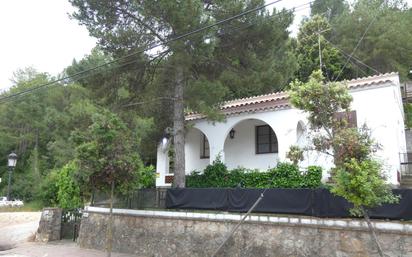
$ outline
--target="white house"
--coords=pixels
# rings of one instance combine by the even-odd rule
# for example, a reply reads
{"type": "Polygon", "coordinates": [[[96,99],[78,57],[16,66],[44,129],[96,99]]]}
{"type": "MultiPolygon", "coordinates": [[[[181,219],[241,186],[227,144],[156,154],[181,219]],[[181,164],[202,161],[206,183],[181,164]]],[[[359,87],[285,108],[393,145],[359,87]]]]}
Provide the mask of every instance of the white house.
{"type": "MultiPolygon", "coordinates": [[[[265,170],[275,166],[280,161],[286,161],[286,153],[291,145],[296,145],[304,146],[307,142],[308,129],[306,115],[302,111],[292,107],[288,100],[288,92],[280,92],[270,94],[233,100],[224,103],[220,110],[226,117],[224,122],[212,122],[205,119],[203,115],[195,113],[186,114],[186,120],[190,125],[185,137],[185,149],[186,171],[187,175],[194,170],[202,171],[207,165],[211,163],[220,155],[222,160],[230,169],[240,167],[265,170]]],[[[351,106],[357,126],[367,125],[372,130],[372,137],[383,146],[375,155],[384,162],[389,182],[393,184],[399,184],[398,175],[400,168],[400,153],[406,153],[404,122],[404,115],[398,73],[385,74],[347,81],[350,92],[354,99],[351,106]]],[[[164,144],[160,144],[157,153],[157,179],[155,184],[159,187],[170,186],[174,174],[169,174],[169,161],[164,144]]],[[[305,154],[305,160],[299,166],[318,165],[324,168],[323,180],[327,179],[329,169],[332,165],[332,159],[317,152],[310,152],[305,154]]]]}

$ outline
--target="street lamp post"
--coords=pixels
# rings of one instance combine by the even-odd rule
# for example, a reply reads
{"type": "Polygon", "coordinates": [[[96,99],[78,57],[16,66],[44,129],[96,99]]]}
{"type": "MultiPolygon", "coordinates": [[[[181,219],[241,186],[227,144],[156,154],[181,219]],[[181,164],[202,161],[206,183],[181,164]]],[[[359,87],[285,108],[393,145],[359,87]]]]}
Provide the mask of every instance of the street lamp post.
{"type": "Polygon", "coordinates": [[[8,155],[8,166],[9,172],[8,185],[7,196],[7,200],[10,201],[10,197],[11,181],[12,173],[16,165],[17,161],[17,153],[16,155],[13,151],[12,153],[8,155]]]}

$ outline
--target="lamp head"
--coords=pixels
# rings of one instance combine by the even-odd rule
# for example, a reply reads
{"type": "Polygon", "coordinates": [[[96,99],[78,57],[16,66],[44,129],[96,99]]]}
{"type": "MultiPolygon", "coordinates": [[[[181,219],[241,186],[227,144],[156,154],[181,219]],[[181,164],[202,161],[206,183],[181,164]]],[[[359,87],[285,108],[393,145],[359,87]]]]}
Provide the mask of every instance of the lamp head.
{"type": "Polygon", "coordinates": [[[234,139],[235,134],[235,130],[233,129],[231,129],[229,133],[230,139],[234,139]]]}
{"type": "Polygon", "coordinates": [[[12,153],[8,155],[8,167],[13,167],[13,169],[16,165],[18,156],[13,151],[12,153]]]}

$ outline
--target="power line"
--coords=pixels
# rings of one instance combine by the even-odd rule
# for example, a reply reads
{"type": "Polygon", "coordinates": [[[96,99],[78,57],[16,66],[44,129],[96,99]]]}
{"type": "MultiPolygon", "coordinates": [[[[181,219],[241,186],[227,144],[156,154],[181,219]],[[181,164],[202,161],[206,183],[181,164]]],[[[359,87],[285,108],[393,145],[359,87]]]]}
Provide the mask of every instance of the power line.
{"type": "MultiPolygon", "coordinates": [[[[62,78],[48,83],[42,84],[42,85],[35,88],[35,90],[27,90],[23,91],[10,95],[6,97],[0,98],[0,104],[10,102],[12,102],[19,99],[19,98],[37,91],[49,88],[56,85],[61,85],[54,81],[63,82],[65,82],[67,79],[62,78]]],[[[94,75],[97,73],[82,73],[84,74],[70,76],[71,81],[76,81],[92,76],[90,75],[94,75]]],[[[122,63],[114,67],[109,67],[111,68],[104,70],[107,71],[123,67],[132,64],[136,63],[140,61],[145,62],[146,61],[138,60],[133,60],[128,62],[122,63]]],[[[167,51],[163,51],[153,56],[154,58],[148,62],[150,62],[154,60],[154,59],[166,52],[167,51]]],[[[92,72],[96,70],[92,70],[88,72],[92,72]]]]}
{"type": "Polygon", "coordinates": [[[347,59],[344,66],[342,68],[335,79],[334,82],[336,82],[343,71],[346,67],[349,62],[349,61],[352,57],[360,45],[360,44],[373,24],[377,18],[379,13],[379,10],[380,6],[382,6],[385,1],[383,1],[382,4],[378,7],[378,11],[375,14],[373,18],[369,24],[368,25],[361,37],[354,48],[350,55],[347,59]]]}
{"type": "Polygon", "coordinates": [[[72,78],[98,69],[105,66],[118,62],[123,59],[132,57],[136,55],[140,54],[153,49],[157,47],[160,47],[195,34],[222,24],[236,19],[256,11],[258,11],[276,3],[283,1],[284,0],[276,0],[271,2],[251,9],[240,13],[236,15],[229,17],[214,23],[194,30],[175,37],[164,42],[159,43],[155,43],[148,47],[139,51],[132,53],[122,57],[102,64],[79,72],[72,75],[66,76],[44,84],[10,95],[6,96],[0,98],[0,102],[4,100],[8,99],[24,94],[32,92],[41,88],[47,87],[49,86],[72,78]]]}
{"type": "MultiPolygon", "coordinates": [[[[122,105],[123,108],[129,107],[142,105],[160,101],[172,101],[175,99],[172,97],[156,97],[153,99],[146,100],[144,101],[140,101],[122,105]]],[[[236,31],[238,31],[246,29],[258,23],[258,21],[255,21],[255,22],[248,24],[245,26],[239,27],[235,27],[231,28],[231,30],[226,32],[218,35],[223,35],[231,32],[232,33],[236,31]]],[[[304,4],[299,5],[291,8],[289,10],[293,8],[294,12],[301,11],[312,7],[311,6],[310,4],[314,3],[314,1],[311,1],[304,4]]],[[[321,34],[326,31],[328,30],[322,30],[324,31],[320,31],[321,34]]],[[[274,15],[269,18],[269,19],[274,17],[278,15],[274,15]]],[[[210,37],[206,39],[210,39],[213,37],[210,37]]]]}
{"type": "MultiPolygon", "coordinates": [[[[351,58],[355,60],[358,63],[362,65],[367,68],[371,69],[372,70],[377,74],[382,74],[378,70],[371,66],[365,63],[358,58],[354,55],[353,54],[351,58]]],[[[324,39],[340,52],[348,57],[351,55],[347,53],[340,48],[335,44],[328,40],[329,39],[324,38],[324,39]]]]}
{"type": "MultiPolygon", "coordinates": [[[[0,104],[13,101],[18,97],[24,96],[38,90],[49,87],[55,85],[60,85],[56,83],[70,79],[74,81],[86,78],[94,74],[89,73],[95,71],[102,67],[106,66],[110,64],[118,62],[123,59],[129,58],[140,53],[144,52],[168,43],[182,38],[206,29],[217,25],[237,18],[259,9],[261,9],[278,2],[283,0],[279,0],[261,6],[242,13],[217,22],[206,27],[201,28],[195,31],[190,32],[165,42],[156,44],[143,50],[130,54],[94,67],[87,70],[82,71],[69,76],[64,77],[33,88],[10,95],[0,98],[0,104]],[[84,76],[77,77],[81,75],[84,76]]],[[[299,5],[287,10],[294,10],[293,12],[304,10],[310,8],[314,1],[309,1],[309,2],[299,5]]],[[[246,29],[258,23],[258,21],[252,23],[242,27],[238,27],[230,32],[246,29]]],[[[119,68],[124,66],[138,62],[138,60],[133,60],[135,61],[128,62],[109,69],[119,68]]],[[[277,14],[270,16],[269,19],[277,16],[281,13],[277,13],[277,14]]],[[[159,100],[167,100],[163,97],[156,99],[159,100]]],[[[144,104],[139,102],[131,105],[137,105],[144,104]]],[[[158,53],[159,56],[165,51],[158,53]]],[[[230,33],[228,32],[222,34],[230,33]]]]}

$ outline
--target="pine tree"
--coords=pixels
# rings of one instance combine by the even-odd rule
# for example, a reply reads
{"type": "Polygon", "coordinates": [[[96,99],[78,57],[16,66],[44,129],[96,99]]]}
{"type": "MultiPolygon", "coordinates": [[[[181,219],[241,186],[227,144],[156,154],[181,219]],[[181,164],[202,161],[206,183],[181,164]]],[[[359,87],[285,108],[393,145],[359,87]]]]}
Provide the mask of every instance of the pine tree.
{"type": "MultiPolygon", "coordinates": [[[[89,29],[90,34],[99,39],[99,44],[102,49],[116,57],[139,50],[160,42],[164,43],[161,50],[166,52],[156,63],[157,68],[151,81],[141,94],[145,96],[149,90],[154,98],[168,99],[164,106],[172,107],[173,134],[175,175],[174,186],[185,187],[184,131],[185,127],[184,110],[188,109],[208,114],[210,118],[215,117],[217,104],[228,97],[243,96],[277,90],[289,80],[297,67],[289,50],[289,37],[287,29],[292,21],[292,13],[285,11],[274,11],[271,15],[267,10],[256,11],[247,16],[224,23],[216,27],[170,42],[169,40],[220,20],[264,4],[263,0],[245,1],[207,1],[193,0],[176,2],[167,0],[153,1],[126,0],[120,1],[70,0],[78,11],[72,15],[89,29]]],[[[142,60],[152,58],[153,50],[136,56],[142,60]]]]}

